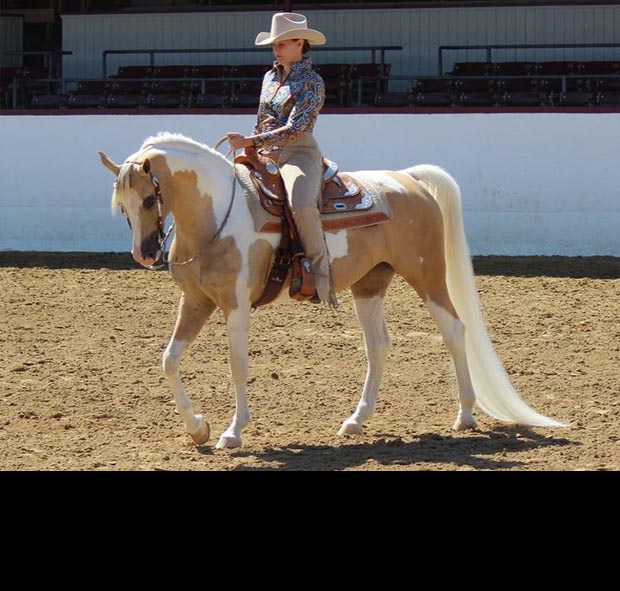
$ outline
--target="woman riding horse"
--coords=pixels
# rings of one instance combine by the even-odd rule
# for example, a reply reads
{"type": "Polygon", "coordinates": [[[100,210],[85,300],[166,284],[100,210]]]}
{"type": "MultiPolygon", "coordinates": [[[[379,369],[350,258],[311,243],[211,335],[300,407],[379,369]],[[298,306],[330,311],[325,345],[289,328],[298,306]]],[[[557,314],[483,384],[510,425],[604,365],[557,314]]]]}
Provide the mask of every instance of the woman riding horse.
{"type": "Polygon", "coordinates": [[[306,17],[297,13],[277,13],[272,17],[271,32],[260,32],[254,41],[258,46],[272,45],[276,59],[272,69],[265,74],[261,91],[257,122],[252,135],[248,136],[235,132],[227,134],[232,149],[251,148],[259,150],[278,162],[293,216],[306,257],[310,260],[319,299],[326,302],[333,308],[337,308],[337,300],[334,292],[328,253],[319,213],[318,206],[322,183],[322,155],[312,132],[325,97],[325,87],[322,78],[313,68],[311,60],[306,54],[311,45],[323,45],[326,41],[324,34],[308,28],[306,17]]]}

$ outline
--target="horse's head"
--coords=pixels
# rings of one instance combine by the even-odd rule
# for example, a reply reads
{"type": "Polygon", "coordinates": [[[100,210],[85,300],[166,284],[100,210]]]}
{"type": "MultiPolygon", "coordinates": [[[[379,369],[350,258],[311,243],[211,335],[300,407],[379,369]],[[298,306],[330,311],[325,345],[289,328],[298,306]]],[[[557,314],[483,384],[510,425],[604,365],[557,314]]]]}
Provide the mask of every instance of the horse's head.
{"type": "Polygon", "coordinates": [[[104,152],[98,152],[104,166],[113,172],[116,177],[112,199],[112,209],[120,209],[127,220],[133,235],[132,255],[137,262],[144,266],[153,266],[160,262],[163,256],[163,225],[167,212],[164,208],[158,178],[153,174],[151,160],[144,156],[137,156],[135,162],[132,158],[121,165],[115,164],[104,152]]]}

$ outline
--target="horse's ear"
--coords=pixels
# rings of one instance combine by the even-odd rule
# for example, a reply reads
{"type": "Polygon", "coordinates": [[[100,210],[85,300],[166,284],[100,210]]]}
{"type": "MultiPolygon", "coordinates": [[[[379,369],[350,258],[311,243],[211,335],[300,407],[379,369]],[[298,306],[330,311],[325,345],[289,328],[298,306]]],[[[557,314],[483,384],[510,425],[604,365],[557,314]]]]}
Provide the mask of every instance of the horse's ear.
{"type": "Polygon", "coordinates": [[[98,151],[99,156],[103,165],[115,174],[117,177],[120,171],[120,166],[115,163],[102,151],[98,151]]]}
{"type": "Polygon", "coordinates": [[[151,167],[151,163],[149,159],[145,158],[142,164],[141,171],[140,169],[141,174],[145,175],[146,176],[150,173],[151,167]]]}

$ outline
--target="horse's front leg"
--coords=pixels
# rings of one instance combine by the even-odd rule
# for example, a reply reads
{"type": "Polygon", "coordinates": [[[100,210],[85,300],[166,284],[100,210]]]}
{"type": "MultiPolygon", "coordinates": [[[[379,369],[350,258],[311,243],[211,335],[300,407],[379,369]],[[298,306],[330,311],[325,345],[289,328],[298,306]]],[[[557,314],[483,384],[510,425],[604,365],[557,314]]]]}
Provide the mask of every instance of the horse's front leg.
{"type": "Polygon", "coordinates": [[[226,431],[221,435],[216,447],[221,449],[240,447],[242,442],[241,437],[241,431],[249,423],[250,417],[247,395],[248,363],[248,347],[250,316],[250,307],[242,304],[237,308],[225,314],[229,346],[230,366],[236,397],[236,409],[232,422],[226,431]]]}
{"type": "Polygon", "coordinates": [[[191,302],[184,294],[180,301],[176,325],[170,341],[163,354],[163,370],[173,392],[177,410],[184,420],[186,429],[196,444],[203,444],[209,439],[210,431],[209,426],[200,414],[194,414],[192,404],[182,383],[179,374],[180,359],[187,346],[193,341],[200,331],[208,317],[212,314],[216,306],[212,301],[191,302]]]}

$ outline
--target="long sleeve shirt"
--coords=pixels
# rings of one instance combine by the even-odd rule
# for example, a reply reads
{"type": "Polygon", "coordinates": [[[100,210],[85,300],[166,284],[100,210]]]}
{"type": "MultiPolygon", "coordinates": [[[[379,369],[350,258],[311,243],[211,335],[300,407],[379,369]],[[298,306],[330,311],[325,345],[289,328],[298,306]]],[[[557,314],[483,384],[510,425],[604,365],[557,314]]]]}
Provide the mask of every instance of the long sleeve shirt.
{"type": "Polygon", "coordinates": [[[283,80],[283,68],[274,63],[274,67],[266,73],[263,80],[256,125],[253,132],[255,146],[259,148],[273,149],[282,147],[287,141],[293,139],[302,131],[312,131],[325,99],[325,87],[322,77],[313,69],[311,59],[306,56],[299,62],[292,64],[290,74],[283,80]]]}

